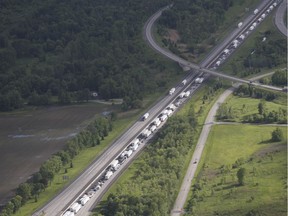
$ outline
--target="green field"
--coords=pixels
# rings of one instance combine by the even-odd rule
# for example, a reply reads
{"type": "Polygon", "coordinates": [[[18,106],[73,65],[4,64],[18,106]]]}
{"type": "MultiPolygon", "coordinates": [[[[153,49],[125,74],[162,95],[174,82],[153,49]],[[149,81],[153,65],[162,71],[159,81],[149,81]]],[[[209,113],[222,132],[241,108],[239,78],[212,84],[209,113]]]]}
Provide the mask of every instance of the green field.
{"type": "MultiPolygon", "coordinates": [[[[233,114],[233,118],[228,120],[230,121],[234,121],[241,122],[243,119],[243,117],[254,114],[258,114],[258,104],[264,100],[247,97],[242,97],[231,95],[225,102],[226,107],[231,107],[233,114]]],[[[282,103],[285,101],[281,101],[281,104],[276,103],[267,101],[264,102],[265,106],[265,109],[267,113],[273,111],[279,112],[277,110],[282,109],[286,110],[287,98],[285,103],[282,103]]]]}
{"type": "Polygon", "coordinates": [[[285,141],[278,143],[270,143],[271,133],[276,127],[264,126],[234,125],[230,126],[224,125],[213,126],[207,142],[204,156],[201,160],[202,167],[194,184],[190,198],[187,205],[187,209],[188,215],[234,215],[287,215],[287,209],[286,205],[287,199],[286,183],[287,175],[287,157],[286,153],[287,149],[286,145],[287,139],[286,133],[288,128],[282,126],[281,129],[285,135],[285,141]],[[245,182],[245,186],[239,186],[237,180],[236,173],[240,167],[246,168],[245,182]]]}

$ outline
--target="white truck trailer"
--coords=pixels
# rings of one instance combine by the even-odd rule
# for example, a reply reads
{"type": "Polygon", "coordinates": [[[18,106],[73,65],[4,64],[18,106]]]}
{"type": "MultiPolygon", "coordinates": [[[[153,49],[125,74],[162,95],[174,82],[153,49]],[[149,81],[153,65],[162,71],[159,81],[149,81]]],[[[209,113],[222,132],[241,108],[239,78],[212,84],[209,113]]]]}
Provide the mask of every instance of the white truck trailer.
{"type": "Polygon", "coordinates": [[[79,199],[81,200],[79,200],[82,206],[83,206],[88,202],[90,198],[86,195],[85,195],[81,198],[79,199]]]}
{"type": "Polygon", "coordinates": [[[163,123],[168,117],[167,115],[162,115],[160,118],[160,119],[163,123]]]}
{"type": "Polygon", "coordinates": [[[190,91],[186,91],[185,94],[184,98],[185,96],[186,98],[190,96],[191,92],[190,91]]]}
{"type": "Polygon", "coordinates": [[[111,168],[115,169],[116,167],[119,163],[119,161],[115,159],[116,160],[113,160],[110,164],[111,168]]]}
{"type": "Polygon", "coordinates": [[[70,211],[66,211],[63,215],[64,216],[74,216],[75,214],[75,213],[70,211]]]}
{"type": "Polygon", "coordinates": [[[113,174],[113,172],[112,171],[108,171],[105,176],[105,179],[108,180],[113,174]]]}
{"type": "Polygon", "coordinates": [[[181,92],[179,95],[179,98],[183,98],[185,96],[185,92],[181,92]]]}
{"type": "Polygon", "coordinates": [[[149,113],[145,113],[142,117],[143,122],[144,121],[149,117],[149,113]]]}
{"type": "Polygon", "coordinates": [[[171,95],[175,92],[175,88],[171,88],[173,89],[170,89],[169,94],[170,95],[171,95]]]}
{"type": "Polygon", "coordinates": [[[185,78],[182,82],[183,85],[186,85],[187,81],[185,78]]]}
{"type": "Polygon", "coordinates": [[[160,119],[158,118],[156,118],[153,122],[154,126],[155,124],[157,128],[161,123],[160,119]]]}
{"type": "Polygon", "coordinates": [[[80,204],[76,202],[77,203],[72,204],[70,208],[70,211],[75,213],[76,215],[77,213],[81,208],[82,207],[81,204],[80,204]]]}

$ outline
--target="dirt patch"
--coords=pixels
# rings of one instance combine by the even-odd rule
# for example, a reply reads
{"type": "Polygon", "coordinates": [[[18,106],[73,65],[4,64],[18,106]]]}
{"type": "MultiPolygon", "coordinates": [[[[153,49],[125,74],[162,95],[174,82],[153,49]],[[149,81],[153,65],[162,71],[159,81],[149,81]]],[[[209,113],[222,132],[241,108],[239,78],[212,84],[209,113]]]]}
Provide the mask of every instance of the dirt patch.
{"type": "Polygon", "coordinates": [[[29,111],[14,113],[0,115],[0,150],[1,154],[0,173],[0,205],[6,202],[13,194],[13,190],[21,183],[25,181],[34,173],[39,170],[40,165],[52,155],[62,149],[67,141],[76,135],[82,128],[86,126],[88,122],[98,114],[107,111],[111,111],[116,106],[109,106],[96,103],[91,104],[77,105],[70,106],[52,107],[29,111]]]}
{"type": "Polygon", "coordinates": [[[180,41],[180,37],[178,31],[174,29],[168,29],[167,34],[168,32],[167,39],[168,39],[173,42],[176,43],[179,39],[180,41]]]}
{"type": "Polygon", "coordinates": [[[270,145],[267,147],[260,150],[254,154],[257,157],[262,157],[270,153],[285,150],[283,149],[287,149],[287,145],[285,144],[273,144],[275,145],[270,145]]]}

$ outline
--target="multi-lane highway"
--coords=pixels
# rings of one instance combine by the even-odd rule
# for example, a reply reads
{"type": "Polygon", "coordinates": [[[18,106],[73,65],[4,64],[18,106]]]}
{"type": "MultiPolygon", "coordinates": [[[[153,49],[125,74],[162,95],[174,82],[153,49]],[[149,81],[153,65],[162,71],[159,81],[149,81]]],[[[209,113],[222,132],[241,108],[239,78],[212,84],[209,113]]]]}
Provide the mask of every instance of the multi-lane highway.
{"type": "MultiPolygon", "coordinates": [[[[204,67],[208,67],[210,63],[214,62],[216,57],[220,55],[219,51],[224,49],[222,47],[227,47],[236,36],[241,34],[241,32],[248,32],[248,36],[250,33],[248,29],[251,23],[254,23],[262,14],[261,12],[266,10],[270,5],[272,1],[264,0],[258,7],[260,12],[256,15],[250,15],[242,22],[244,23],[242,28],[235,29],[229,36],[229,37],[222,42],[219,47],[214,50],[210,54],[199,66],[184,59],[172,53],[168,50],[158,45],[154,39],[152,32],[152,28],[154,24],[161,15],[164,10],[167,10],[173,6],[171,5],[167,6],[161,9],[152,16],[148,21],[145,27],[145,37],[148,42],[153,49],[170,59],[179,63],[180,64],[195,70],[210,74],[216,76],[231,80],[235,82],[245,83],[252,84],[256,86],[260,86],[261,84],[253,83],[249,80],[244,79],[224,74],[204,67]]],[[[262,87],[278,91],[282,91],[282,89],[277,87],[267,85],[262,87]]]]}
{"type": "MultiPolygon", "coordinates": [[[[183,86],[180,82],[175,88],[175,93],[172,95],[167,95],[162,98],[151,108],[147,112],[151,113],[147,121],[137,121],[121,136],[106,149],[83,173],[61,192],[48,203],[32,215],[43,215],[43,214],[51,216],[56,215],[60,215],[74,202],[78,199],[80,195],[84,193],[86,188],[88,188],[97,177],[101,175],[105,169],[118,154],[125,149],[127,145],[141,133],[143,129],[147,127],[159,114],[163,110],[182,92],[189,86],[188,84],[183,86]]],[[[173,60],[194,69],[209,73],[210,74],[222,77],[239,82],[251,83],[250,81],[237,78],[222,74],[205,68],[201,68],[198,66],[178,57],[175,55],[157,45],[153,39],[151,32],[153,24],[161,14],[164,9],[162,9],[152,16],[147,23],[145,27],[145,35],[151,46],[159,52],[173,60]]],[[[187,83],[191,84],[195,78],[197,73],[193,72],[186,77],[187,83]]],[[[210,56],[220,56],[221,49],[220,48],[213,51],[210,56]]],[[[211,57],[211,60],[207,60],[202,63],[203,67],[211,63],[213,58],[211,57]]],[[[93,196],[93,200],[99,200],[102,194],[98,192],[98,196],[93,196]]],[[[81,215],[87,215],[88,204],[86,207],[86,211],[81,213],[81,215]]],[[[109,182],[108,182],[105,187],[109,187],[109,182]]],[[[89,206],[92,206],[93,202],[90,202],[89,206]]],[[[106,190],[102,189],[103,193],[106,190]]]]}
{"type": "MultiPolygon", "coordinates": [[[[85,188],[90,185],[93,180],[102,173],[112,160],[134,139],[141,133],[143,129],[149,125],[159,114],[163,110],[182,92],[190,85],[184,85],[180,83],[175,87],[175,91],[173,95],[168,94],[160,100],[151,108],[147,112],[151,113],[149,117],[146,121],[137,121],[122,135],[105,150],[85,171],[66,188],[55,197],[48,203],[40,209],[36,211],[33,215],[42,215],[57,216],[61,215],[68,206],[73,202],[78,199],[80,195],[84,193],[85,188]]],[[[197,73],[193,73],[186,77],[187,83],[191,84],[197,73]]]]}

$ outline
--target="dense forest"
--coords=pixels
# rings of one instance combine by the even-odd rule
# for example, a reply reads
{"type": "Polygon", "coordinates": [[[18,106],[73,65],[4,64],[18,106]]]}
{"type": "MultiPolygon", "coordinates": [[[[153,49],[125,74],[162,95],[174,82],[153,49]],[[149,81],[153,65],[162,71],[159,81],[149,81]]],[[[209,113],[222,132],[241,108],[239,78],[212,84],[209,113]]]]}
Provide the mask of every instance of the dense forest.
{"type": "Polygon", "coordinates": [[[142,38],[142,28],[146,19],[162,6],[169,4],[170,0],[151,0],[147,1],[135,0],[68,0],[59,1],[51,0],[2,0],[0,6],[0,110],[5,111],[19,108],[27,103],[33,105],[44,105],[57,102],[62,104],[66,104],[76,101],[86,101],[91,91],[96,91],[100,98],[106,99],[115,98],[125,98],[125,109],[137,107],[145,94],[153,92],[156,87],[164,87],[172,69],[166,67],[146,45],[142,38]],[[159,73],[164,75],[159,79],[159,73]]]}
{"type": "MultiPolygon", "coordinates": [[[[202,1],[204,0],[177,0],[172,9],[164,12],[159,21],[160,26],[166,28],[176,29],[179,33],[181,37],[181,42],[185,43],[188,47],[190,53],[197,54],[205,52],[205,47],[198,44],[204,40],[210,37],[212,33],[214,33],[225,20],[224,14],[233,4],[234,0],[217,0],[219,1],[208,0],[202,1]]],[[[173,43],[169,48],[173,51],[176,51],[173,43]]],[[[166,33],[160,28],[159,34],[166,33]]],[[[211,41],[211,45],[215,45],[213,41],[211,41]]]]}

